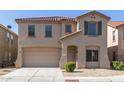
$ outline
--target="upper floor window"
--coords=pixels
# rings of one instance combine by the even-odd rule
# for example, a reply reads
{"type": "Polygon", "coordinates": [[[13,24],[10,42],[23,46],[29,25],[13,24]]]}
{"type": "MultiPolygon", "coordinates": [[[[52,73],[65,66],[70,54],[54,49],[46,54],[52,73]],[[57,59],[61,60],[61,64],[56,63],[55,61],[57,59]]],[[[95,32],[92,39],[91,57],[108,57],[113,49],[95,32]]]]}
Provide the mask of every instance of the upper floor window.
{"type": "Polygon", "coordinates": [[[52,25],[45,25],[45,37],[52,37],[52,25]]]}
{"type": "Polygon", "coordinates": [[[70,25],[65,25],[65,32],[70,33],[72,32],[72,26],[70,25]]]}
{"type": "Polygon", "coordinates": [[[28,25],[28,36],[35,36],[35,25],[28,25]]]}
{"type": "Polygon", "coordinates": [[[96,22],[89,22],[88,25],[88,35],[97,35],[97,26],[96,22]]]}
{"type": "Polygon", "coordinates": [[[84,24],[84,28],[85,32],[84,30],[86,36],[87,35],[91,35],[95,36],[98,35],[102,35],[102,22],[101,21],[97,22],[91,21],[85,21],[84,24]]]}
{"type": "Polygon", "coordinates": [[[113,41],[115,41],[115,31],[111,32],[113,33],[113,41]]]}

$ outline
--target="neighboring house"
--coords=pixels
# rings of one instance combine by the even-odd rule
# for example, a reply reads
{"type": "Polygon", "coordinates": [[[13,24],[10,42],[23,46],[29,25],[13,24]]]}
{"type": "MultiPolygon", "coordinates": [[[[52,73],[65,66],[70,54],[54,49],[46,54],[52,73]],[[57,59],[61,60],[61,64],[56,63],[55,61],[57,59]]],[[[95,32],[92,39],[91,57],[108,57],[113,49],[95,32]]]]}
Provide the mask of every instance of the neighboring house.
{"type": "Polygon", "coordinates": [[[111,21],[109,22],[108,23],[108,54],[110,61],[111,62],[116,60],[120,60],[124,61],[124,21],[111,21]]]}
{"type": "Polygon", "coordinates": [[[91,11],[91,12],[81,15],[75,18],[63,17],[53,16],[55,17],[49,17],[29,18],[24,18],[16,19],[17,25],[18,23],[19,36],[18,57],[16,63],[16,67],[23,67],[21,66],[28,67],[59,67],[63,68],[65,63],[69,61],[75,61],[76,63],[76,67],[79,68],[109,68],[110,64],[107,53],[107,23],[110,19],[110,17],[95,11],[91,11]]]}
{"type": "Polygon", "coordinates": [[[0,67],[7,66],[13,66],[15,61],[16,61],[17,55],[18,51],[17,53],[18,49],[17,51],[18,46],[17,48],[18,44],[18,38],[17,34],[16,34],[9,29],[11,28],[6,27],[1,24],[0,25],[0,67]]]}

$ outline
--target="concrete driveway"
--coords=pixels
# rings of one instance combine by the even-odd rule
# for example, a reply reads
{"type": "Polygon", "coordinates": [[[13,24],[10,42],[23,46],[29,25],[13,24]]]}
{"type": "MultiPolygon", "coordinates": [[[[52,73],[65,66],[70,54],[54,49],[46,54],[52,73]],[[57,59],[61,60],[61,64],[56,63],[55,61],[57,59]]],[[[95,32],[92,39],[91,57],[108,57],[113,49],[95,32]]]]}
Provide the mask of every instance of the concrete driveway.
{"type": "Polygon", "coordinates": [[[21,69],[17,69],[17,70],[10,73],[6,75],[1,76],[0,78],[0,82],[3,82],[1,81],[6,82],[54,82],[58,81],[59,82],[64,81],[63,75],[61,70],[59,69],[61,68],[19,68],[21,69]]]}

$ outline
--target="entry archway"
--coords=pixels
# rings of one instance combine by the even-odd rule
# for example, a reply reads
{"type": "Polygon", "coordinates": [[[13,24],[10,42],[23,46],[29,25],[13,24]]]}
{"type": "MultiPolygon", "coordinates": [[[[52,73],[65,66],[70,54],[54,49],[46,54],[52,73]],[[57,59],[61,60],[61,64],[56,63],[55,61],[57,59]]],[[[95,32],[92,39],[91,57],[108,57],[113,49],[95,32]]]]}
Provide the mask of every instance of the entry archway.
{"type": "Polygon", "coordinates": [[[77,60],[78,47],[76,46],[70,45],[72,46],[68,46],[67,49],[67,61],[72,61],[76,62],[77,60]]]}

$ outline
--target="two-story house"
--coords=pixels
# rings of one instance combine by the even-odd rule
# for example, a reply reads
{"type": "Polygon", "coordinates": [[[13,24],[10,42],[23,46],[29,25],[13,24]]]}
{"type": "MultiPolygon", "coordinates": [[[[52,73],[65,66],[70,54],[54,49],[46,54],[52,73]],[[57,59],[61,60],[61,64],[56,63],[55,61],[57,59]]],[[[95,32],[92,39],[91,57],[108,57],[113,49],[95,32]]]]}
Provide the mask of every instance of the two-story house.
{"type": "Polygon", "coordinates": [[[0,24],[0,67],[11,66],[13,66],[15,61],[16,61],[18,50],[17,51],[18,45],[18,35],[16,34],[12,31],[11,30],[10,28],[3,26],[5,25],[0,24]]]}
{"type": "Polygon", "coordinates": [[[110,61],[111,62],[117,60],[119,60],[124,61],[124,21],[111,21],[109,22],[108,23],[108,29],[107,27],[108,31],[108,42],[107,40],[108,44],[107,42],[108,50],[108,54],[110,61]]]}
{"type": "Polygon", "coordinates": [[[111,18],[101,13],[94,11],[92,11],[85,14],[79,16],[75,18],[65,17],[61,17],[57,16],[49,17],[29,18],[24,18],[16,19],[16,21],[18,25],[19,36],[18,47],[18,57],[16,63],[16,67],[23,67],[21,66],[28,67],[58,67],[63,68],[65,63],[69,61],[75,61],[76,63],[76,67],[79,68],[109,68],[110,64],[107,53],[107,24],[110,19],[111,18]]]}

